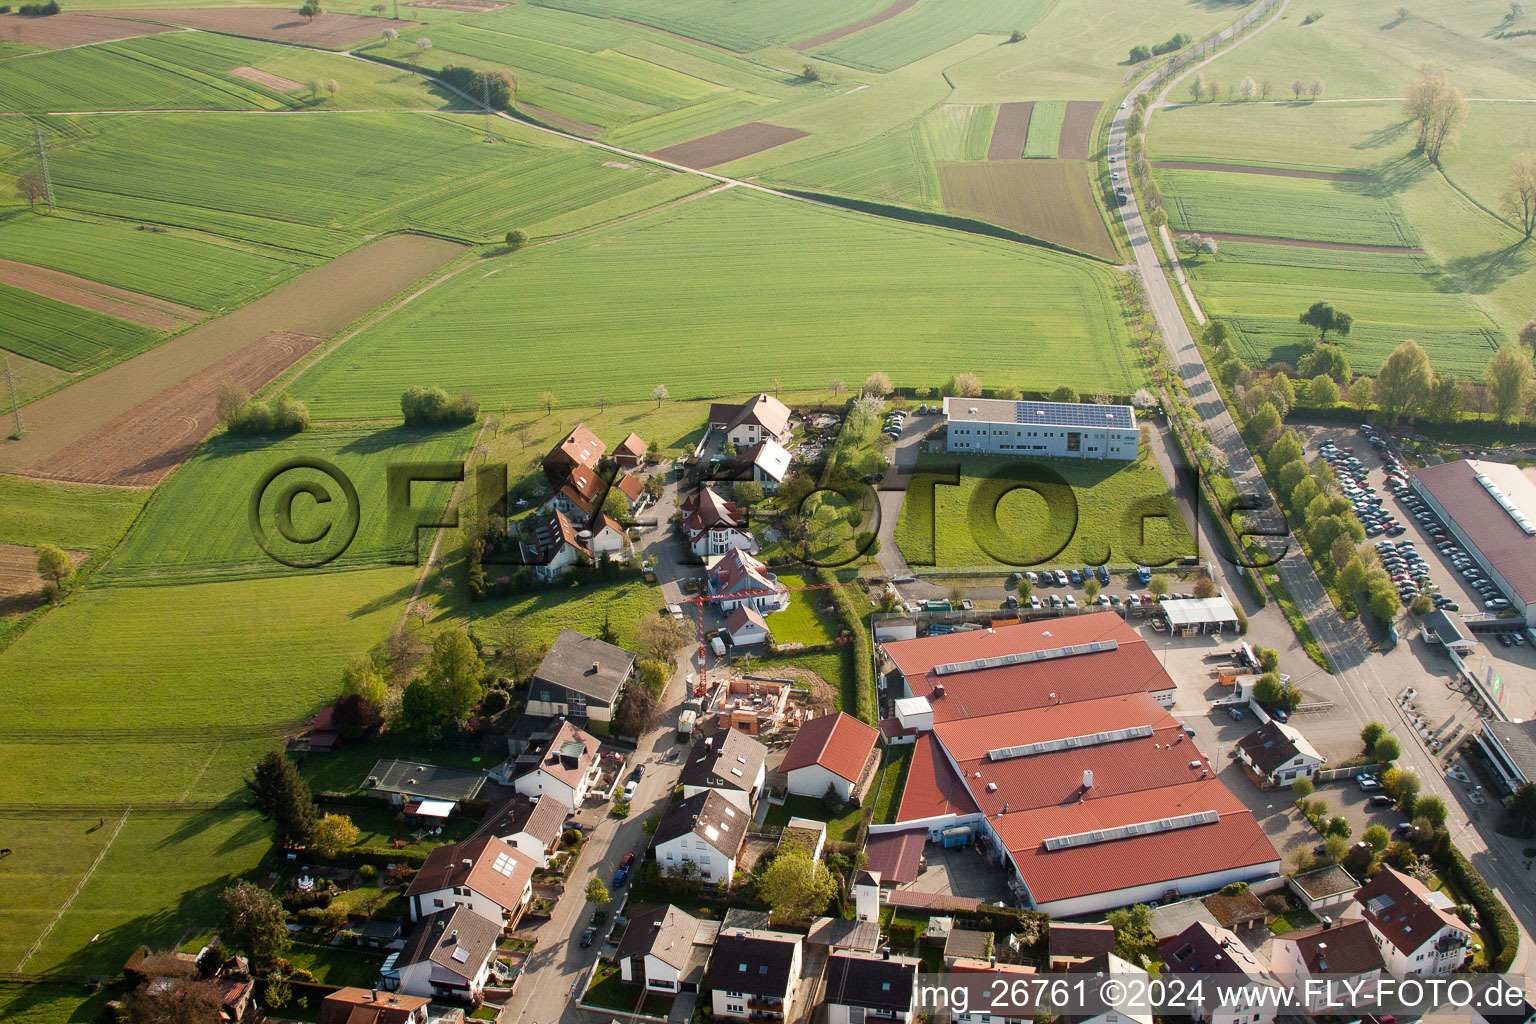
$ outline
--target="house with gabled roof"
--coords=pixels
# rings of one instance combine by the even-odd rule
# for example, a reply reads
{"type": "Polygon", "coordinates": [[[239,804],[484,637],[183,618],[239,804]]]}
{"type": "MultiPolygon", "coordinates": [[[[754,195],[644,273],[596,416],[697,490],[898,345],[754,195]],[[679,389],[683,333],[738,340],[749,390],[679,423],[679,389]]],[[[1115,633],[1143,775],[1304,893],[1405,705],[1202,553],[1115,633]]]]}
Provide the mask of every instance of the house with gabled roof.
{"type": "Polygon", "coordinates": [[[706,485],[683,501],[680,507],[683,517],[682,529],[690,550],[699,558],[725,554],[734,549],[750,551],[756,550],[756,541],[746,527],[746,521],[735,505],[722,497],[711,487],[706,485]]]}
{"type": "Polygon", "coordinates": [[[789,452],[774,438],[766,438],[740,454],[736,464],[737,471],[760,485],[765,493],[774,493],[788,473],[791,458],[789,452]]]}
{"type": "Polygon", "coordinates": [[[789,440],[789,423],[792,411],[779,399],[763,392],[741,404],[712,403],[709,415],[710,427],[723,433],[728,441],[740,449],[745,449],[768,437],[784,444],[789,440]]]}
{"type": "Polygon", "coordinates": [[[831,788],[845,801],[853,798],[855,787],[865,776],[866,767],[875,754],[879,731],[842,711],[804,722],[789,748],[778,770],[786,776],[788,793],[820,799],[831,788]]]}
{"type": "Polygon", "coordinates": [[[636,433],[632,432],[615,447],[612,457],[616,465],[625,469],[634,469],[643,465],[649,445],[636,433]]]}
{"type": "Polygon", "coordinates": [[[589,550],[595,556],[603,554],[617,555],[623,552],[628,542],[627,534],[622,524],[605,511],[598,509],[589,522],[589,537],[586,541],[589,550]]]}
{"type": "Polygon", "coordinates": [[[1285,723],[1271,720],[1243,738],[1237,746],[1238,758],[1271,786],[1278,787],[1288,786],[1298,778],[1312,778],[1327,761],[1299,731],[1285,723]]]}
{"type": "Polygon", "coordinates": [[[754,810],[765,785],[768,747],[740,730],[726,729],[695,738],[679,777],[685,799],[706,791],[716,791],[749,814],[754,810]]]}
{"type": "Polygon", "coordinates": [[[632,511],[641,500],[644,493],[644,482],[637,476],[619,469],[615,474],[610,486],[622,496],[632,511]]]}
{"type": "Polygon", "coordinates": [[[457,906],[436,912],[419,922],[396,959],[395,968],[398,975],[397,991],[410,995],[469,1004],[480,998],[489,979],[502,928],[465,907],[457,906]]]}
{"type": "Polygon", "coordinates": [[[709,959],[707,977],[712,994],[713,1016],[742,1020],[793,1020],[795,1015],[794,996],[801,977],[803,960],[803,939],[798,934],[737,926],[727,922],[722,925],[709,959]]]}
{"type": "MultiPolygon", "coordinates": [[[[1272,971],[1278,977],[1288,977],[1301,1004],[1312,1014],[1342,1005],[1350,1005],[1348,985],[1364,983],[1368,992],[1372,982],[1384,973],[1385,961],[1367,921],[1357,919],[1335,923],[1330,921],[1280,935],[1274,939],[1270,958],[1272,971]]],[[[1355,1013],[1364,1009],[1354,1005],[1355,1013]]]]}
{"type": "Polygon", "coordinates": [[[551,483],[558,484],[566,479],[575,469],[582,468],[595,471],[606,449],[605,445],[583,422],[579,424],[563,437],[546,455],[542,461],[543,471],[551,483]]]}
{"type": "Polygon", "coordinates": [[[318,1024],[428,1024],[430,998],[380,990],[345,987],[326,995],[322,1002],[316,1019],[318,1024]]]}
{"type": "Polygon", "coordinates": [[[753,606],[744,604],[738,607],[727,615],[725,627],[731,646],[737,648],[767,643],[771,638],[771,631],[760,613],[753,606]]]}
{"type": "Polygon", "coordinates": [[[497,770],[505,776],[511,774],[511,784],[516,792],[531,799],[547,795],[571,810],[579,808],[600,775],[600,741],[568,720],[564,720],[549,739],[532,744],[526,752],[497,770]]]}
{"type": "Polygon", "coordinates": [[[554,490],[542,505],[540,509],[558,509],[575,522],[585,522],[602,503],[608,486],[595,468],[578,467],[557,484],[554,490]]]}
{"type": "Polygon", "coordinates": [[[614,959],[619,963],[622,981],[633,984],[642,984],[647,990],[664,993],[696,991],[719,927],[718,922],[704,921],[668,904],[632,915],[623,936],[618,943],[614,959]]]}
{"type": "Polygon", "coordinates": [[[719,791],[709,789],[670,803],[653,837],[653,845],[657,862],[666,874],[695,873],[706,881],[722,887],[730,886],[751,816],[719,791]]]}
{"type": "Polygon", "coordinates": [[[915,957],[848,952],[834,952],[828,955],[820,1001],[827,1009],[827,1024],[862,1024],[868,1020],[891,1021],[906,1024],[914,1019],[920,961],[915,957]]]}
{"type": "Polygon", "coordinates": [[[1394,976],[1444,974],[1458,969],[1469,955],[1473,938],[1471,929],[1454,913],[1454,903],[1442,894],[1430,890],[1418,879],[1384,865],[1377,874],[1355,893],[1353,901],[1343,912],[1347,920],[1361,919],[1368,925],[1385,961],[1387,971],[1394,976]]]}
{"type": "Polygon", "coordinates": [[[568,515],[555,506],[542,513],[530,516],[521,527],[519,543],[524,564],[532,566],[539,579],[550,580],[557,578],[572,566],[591,563],[594,554],[568,515]]]}
{"type": "Polygon", "coordinates": [[[558,845],[570,808],[553,796],[546,794],[531,798],[520,794],[489,811],[471,838],[492,836],[512,846],[532,859],[540,867],[547,866],[549,857],[558,845]]]}
{"type": "Polygon", "coordinates": [[[570,716],[605,722],[610,721],[624,689],[634,675],[636,653],[564,627],[534,672],[530,684],[526,714],[545,717],[570,716]]]}
{"type": "Polygon", "coordinates": [[[411,919],[419,921],[439,911],[452,907],[462,907],[503,928],[514,927],[532,895],[531,875],[537,864],[534,859],[494,836],[482,836],[434,849],[417,873],[406,893],[411,919]]]}
{"type": "Polygon", "coordinates": [[[791,601],[788,587],[761,561],[745,550],[735,549],[709,561],[706,571],[706,584],[708,592],[720,610],[727,613],[743,606],[750,606],[761,614],[767,615],[786,609],[791,601]]]}
{"type": "MultiPolygon", "coordinates": [[[[1159,943],[1158,952],[1164,967],[1164,976],[1228,976],[1234,989],[1240,985],[1251,990],[1255,987],[1278,989],[1279,985],[1264,966],[1233,931],[1221,926],[1197,921],[1178,934],[1165,938],[1159,943]]],[[[1209,1003],[1191,1008],[1192,1019],[1213,1024],[1273,1024],[1277,1011],[1273,1000],[1235,1005],[1217,1005],[1213,999],[1209,1003]]]]}

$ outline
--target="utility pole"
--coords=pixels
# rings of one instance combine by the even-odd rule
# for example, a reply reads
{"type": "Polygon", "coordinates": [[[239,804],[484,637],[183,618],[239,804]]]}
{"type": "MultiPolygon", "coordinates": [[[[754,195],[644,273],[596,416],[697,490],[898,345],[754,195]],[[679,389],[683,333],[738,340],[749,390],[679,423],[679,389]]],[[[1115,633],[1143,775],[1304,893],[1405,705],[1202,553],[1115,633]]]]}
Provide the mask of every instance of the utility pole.
{"type": "Polygon", "coordinates": [[[9,395],[12,408],[15,427],[14,437],[19,438],[23,435],[24,431],[19,409],[19,403],[9,360],[8,355],[5,359],[5,368],[9,395]]]}
{"type": "Polygon", "coordinates": [[[491,107],[488,100],[489,88],[489,72],[482,70],[482,101],[484,109],[484,129],[486,142],[494,142],[495,139],[491,132],[491,107]]]}
{"type": "Polygon", "coordinates": [[[40,175],[44,190],[44,194],[50,214],[55,214],[57,210],[48,168],[46,151],[40,127],[34,125],[34,140],[36,152],[40,167],[40,175]]]}

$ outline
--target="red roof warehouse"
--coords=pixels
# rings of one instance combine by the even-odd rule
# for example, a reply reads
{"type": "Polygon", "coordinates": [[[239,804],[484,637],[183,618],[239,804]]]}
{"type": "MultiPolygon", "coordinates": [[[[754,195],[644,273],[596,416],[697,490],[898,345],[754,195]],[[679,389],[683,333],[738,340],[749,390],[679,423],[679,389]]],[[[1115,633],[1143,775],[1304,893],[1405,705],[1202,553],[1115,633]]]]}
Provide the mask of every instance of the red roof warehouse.
{"type": "Polygon", "coordinates": [[[1279,856],[1248,809],[1216,777],[1216,771],[1169,712],[1176,688],[1146,643],[1117,613],[1103,613],[888,643],[881,649],[890,693],[926,698],[932,709],[933,728],[918,735],[896,824],[876,831],[922,828],[935,839],[947,828],[966,826],[1007,854],[1013,870],[1010,884],[1021,898],[1056,917],[1083,914],[1164,897],[1171,890],[1199,892],[1277,871],[1279,856]]]}

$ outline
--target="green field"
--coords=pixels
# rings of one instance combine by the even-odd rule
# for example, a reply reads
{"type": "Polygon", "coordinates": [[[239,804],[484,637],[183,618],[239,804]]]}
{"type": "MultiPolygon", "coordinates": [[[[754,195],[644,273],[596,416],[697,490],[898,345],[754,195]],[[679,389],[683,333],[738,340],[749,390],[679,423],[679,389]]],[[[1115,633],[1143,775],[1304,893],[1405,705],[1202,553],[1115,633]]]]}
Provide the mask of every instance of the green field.
{"type": "Polygon", "coordinates": [[[0,283],[0,336],[8,350],[68,371],[77,371],[97,368],[154,345],[165,335],[161,331],[61,302],[0,283]]]}
{"type": "MultiPolygon", "coordinates": [[[[360,515],[354,539],[324,571],[411,561],[414,537],[390,531],[386,477],[391,468],[417,463],[461,464],[478,428],[475,424],[448,431],[421,431],[365,425],[314,429],[288,438],[216,436],[157,490],[140,522],[101,572],[102,583],[134,585],[268,576],[316,570],[290,567],[270,559],[252,535],[248,511],[250,496],[269,471],[294,459],[311,458],[329,461],[350,479],[358,494],[360,515]]],[[[283,473],[266,493],[261,508],[273,552],[287,559],[308,560],[316,549],[337,550],[325,542],[314,547],[286,542],[274,522],[284,492],[291,487],[318,483],[332,499],[322,506],[306,495],[292,502],[293,536],[312,537],[331,525],[339,535],[345,517],[340,489],[315,469],[296,469],[283,473]]],[[[439,520],[454,486],[450,482],[413,484],[409,500],[425,521],[439,520]]]]}
{"type": "Polygon", "coordinates": [[[415,76],[338,56],[258,41],[198,32],[176,32],[34,54],[0,63],[0,105],[9,110],[31,112],[83,110],[185,109],[268,110],[409,106],[428,109],[445,105],[442,99],[430,96],[424,83],[415,76]],[[285,93],[231,74],[234,67],[251,67],[299,82],[305,89],[285,93]],[[340,88],[335,96],[307,88],[313,80],[335,80],[340,88]]]}
{"type": "MultiPolygon", "coordinates": [[[[700,179],[633,165],[606,166],[602,154],[502,120],[494,124],[501,144],[486,144],[481,119],[426,113],[347,113],[321,116],[188,113],[48,119],[69,129],[75,139],[50,161],[60,203],[67,209],[181,226],[312,255],[335,256],[381,230],[417,229],[443,233],[458,239],[488,241],[517,226],[535,236],[551,230],[572,231],[700,188],[700,179]]],[[[15,154],[7,166],[25,167],[25,154],[15,154]]]]}
{"type": "Polygon", "coordinates": [[[143,230],[120,221],[93,221],[18,212],[0,219],[0,258],[30,263],[212,312],[234,307],[279,284],[313,263],[313,259],[283,250],[243,248],[181,233],[143,230]]]}
{"type": "Polygon", "coordinates": [[[924,118],[921,124],[933,160],[949,162],[979,161],[986,159],[997,116],[996,106],[946,104],[924,118]]]}
{"type": "Polygon", "coordinates": [[[893,18],[816,48],[816,56],[852,67],[875,71],[891,71],[979,34],[988,34],[1006,37],[1015,30],[1028,32],[1055,7],[1056,0],[926,0],[893,18]]]}
{"type": "Polygon", "coordinates": [[[569,403],[589,402],[604,393],[612,401],[642,401],[658,383],[674,398],[708,397],[769,385],[776,376],[789,389],[821,388],[833,375],[856,381],[878,368],[899,382],[938,384],[962,364],[998,386],[1134,390],[1143,377],[1127,338],[1111,271],[1033,249],[731,191],[684,204],[603,232],[516,255],[459,276],[382,321],[296,379],[291,387],[319,417],[385,416],[429,362],[436,380],[449,391],[471,388],[487,407],[531,408],[545,389],[569,403]],[[586,360],[549,360],[549,349],[601,352],[602,372],[586,360]],[[741,360],[719,359],[725,349],[743,352],[741,360]],[[449,336],[440,329],[446,316],[456,325],[449,336]]]}
{"type": "Polygon", "coordinates": [[[928,454],[921,456],[897,523],[895,539],[905,558],[915,566],[982,568],[1148,563],[1157,565],[1194,552],[1194,542],[1152,454],[1144,448],[1137,463],[928,454]],[[958,468],[959,486],[940,482],[954,477],[958,468]]]}
{"type": "Polygon", "coordinates": [[[1022,154],[1023,158],[1041,158],[1052,159],[1057,156],[1060,134],[1066,111],[1066,102],[1061,100],[1035,101],[1031,112],[1026,141],[1022,154]]]}
{"type": "Polygon", "coordinates": [[[1174,170],[1162,169],[1154,176],[1167,197],[1171,230],[1200,231],[1279,238],[1392,246],[1415,246],[1418,240],[1398,205],[1374,185],[1224,172],[1174,170]]]}
{"type": "MultiPolygon", "coordinates": [[[[1536,35],[1497,39],[1510,5],[1502,0],[1467,0],[1461,3],[1411,7],[1407,19],[1399,18],[1397,0],[1340,0],[1322,7],[1291,9],[1281,21],[1204,69],[1207,78],[1225,83],[1249,76],[1274,83],[1276,96],[1290,96],[1289,85],[1295,77],[1324,79],[1329,97],[1401,96],[1421,61],[1434,58],[1451,70],[1452,79],[1470,97],[1530,97],[1536,94],[1536,35]],[[1313,11],[1324,15],[1308,26],[1301,23],[1313,11]]],[[[1530,28],[1529,17],[1511,27],[1517,31],[1530,28]]]]}
{"type": "Polygon", "coordinates": [[[937,174],[924,132],[919,126],[913,125],[865,144],[775,169],[768,174],[773,180],[825,189],[838,193],[927,208],[937,208],[941,201],[937,174]]]}
{"type": "Polygon", "coordinates": [[[831,615],[823,615],[816,610],[817,603],[830,600],[826,590],[802,591],[798,590],[812,581],[796,574],[778,573],[779,581],[791,589],[790,603],[788,607],[765,618],[778,645],[797,643],[812,646],[827,644],[835,641],[841,621],[831,615]]]}
{"type": "Polygon", "coordinates": [[[886,0],[784,0],[771,4],[723,4],[705,0],[548,0],[542,5],[602,17],[620,17],[734,50],[751,51],[772,42],[790,44],[859,20],[888,6],[886,0]]]}
{"type": "Polygon", "coordinates": [[[142,507],[148,495],[144,490],[69,484],[0,474],[0,542],[30,546],[47,543],[69,549],[91,550],[115,544],[142,507]]]}

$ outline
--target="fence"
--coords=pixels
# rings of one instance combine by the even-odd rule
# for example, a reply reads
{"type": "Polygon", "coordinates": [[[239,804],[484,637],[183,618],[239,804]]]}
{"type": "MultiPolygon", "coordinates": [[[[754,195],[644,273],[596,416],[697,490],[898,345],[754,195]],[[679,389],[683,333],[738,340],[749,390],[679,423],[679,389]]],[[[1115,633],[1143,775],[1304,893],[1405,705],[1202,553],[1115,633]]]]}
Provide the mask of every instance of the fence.
{"type": "Polygon", "coordinates": [[[1355,777],[1369,773],[1375,773],[1385,770],[1386,766],[1375,764],[1369,764],[1331,769],[1320,769],[1315,776],[1317,782],[1326,782],[1355,777]]]}

